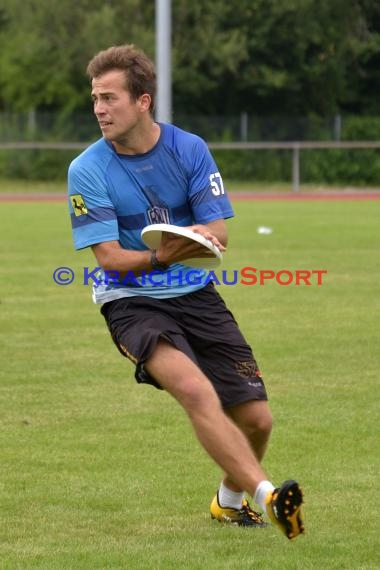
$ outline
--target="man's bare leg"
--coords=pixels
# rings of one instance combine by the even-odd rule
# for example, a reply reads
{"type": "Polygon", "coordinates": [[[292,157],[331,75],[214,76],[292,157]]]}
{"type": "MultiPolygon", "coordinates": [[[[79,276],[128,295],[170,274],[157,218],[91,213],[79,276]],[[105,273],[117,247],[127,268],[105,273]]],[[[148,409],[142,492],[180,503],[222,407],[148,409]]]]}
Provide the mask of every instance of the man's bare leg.
{"type": "Polygon", "coordinates": [[[203,447],[214,460],[239,487],[253,496],[259,483],[267,478],[252,450],[248,440],[242,432],[224,412],[222,408],[217,395],[211,383],[193,361],[166,341],[160,341],[154,352],[145,364],[145,368],[152,377],[179,402],[187,413],[197,436],[203,447]]]}
{"type": "Polygon", "coordinates": [[[272,522],[291,540],[305,531],[301,516],[301,507],[303,500],[303,494],[297,482],[292,480],[287,481],[279,488],[275,489],[268,480],[245,435],[223,411],[217,395],[212,385],[202,372],[187,356],[176,349],[169,343],[162,340],[158,344],[154,352],[148,360],[145,367],[149,374],[180,403],[188,415],[198,438],[203,447],[214,460],[227,474],[236,485],[254,497],[265,510],[272,522]],[[273,490],[268,491],[268,484],[273,490]]]}
{"type": "MultiPolygon", "coordinates": [[[[246,436],[256,457],[261,464],[265,454],[268,444],[272,428],[272,416],[269,407],[268,402],[264,400],[251,400],[233,407],[226,411],[228,415],[246,436]]],[[[224,485],[229,489],[237,493],[243,491],[231,478],[229,475],[225,474],[223,481],[224,485]]]]}

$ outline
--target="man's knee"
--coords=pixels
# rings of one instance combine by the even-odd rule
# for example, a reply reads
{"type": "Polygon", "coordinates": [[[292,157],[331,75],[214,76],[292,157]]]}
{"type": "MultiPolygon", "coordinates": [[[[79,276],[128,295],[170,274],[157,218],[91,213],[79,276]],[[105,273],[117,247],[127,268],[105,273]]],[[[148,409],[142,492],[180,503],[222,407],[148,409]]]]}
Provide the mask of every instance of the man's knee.
{"type": "Polygon", "coordinates": [[[269,436],[272,430],[273,424],[273,418],[271,413],[268,407],[267,407],[264,412],[255,417],[252,418],[252,424],[254,429],[264,435],[269,436]]]}
{"type": "Polygon", "coordinates": [[[178,383],[178,387],[177,398],[189,414],[201,412],[207,414],[208,409],[217,406],[221,407],[218,397],[210,382],[202,375],[196,376],[190,375],[188,376],[182,376],[178,383]]]}
{"type": "Polygon", "coordinates": [[[273,418],[267,402],[265,401],[251,401],[231,409],[229,413],[235,422],[249,438],[258,436],[265,439],[270,437],[273,425],[273,418]]]}
{"type": "Polygon", "coordinates": [[[186,355],[165,340],[160,340],[154,352],[146,364],[146,368],[151,375],[158,381],[160,385],[172,395],[189,413],[202,409],[206,411],[207,407],[212,405],[213,403],[219,405],[219,401],[215,391],[212,385],[207,378],[195,363],[186,355]]]}

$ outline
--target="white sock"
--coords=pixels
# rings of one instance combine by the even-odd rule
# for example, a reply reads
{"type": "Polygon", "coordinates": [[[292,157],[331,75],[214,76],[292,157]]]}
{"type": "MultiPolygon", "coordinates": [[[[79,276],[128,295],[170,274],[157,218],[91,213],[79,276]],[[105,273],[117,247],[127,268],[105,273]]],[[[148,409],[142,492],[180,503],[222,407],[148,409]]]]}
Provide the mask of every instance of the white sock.
{"type": "Polygon", "coordinates": [[[219,503],[221,507],[227,507],[236,509],[241,510],[242,502],[244,498],[244,492],[235,492],[226,487],[222,480],[218,493],[219,503]]]}
{"type": "Polygon", "coordinates": [[[266,505],[265,500],[270,492],[272,492],[275,488],[271,482],[265,480],[260,482],[255,492],[254,499],[254,500],[261,508],[265,513],[266,511],[266,505]]]}

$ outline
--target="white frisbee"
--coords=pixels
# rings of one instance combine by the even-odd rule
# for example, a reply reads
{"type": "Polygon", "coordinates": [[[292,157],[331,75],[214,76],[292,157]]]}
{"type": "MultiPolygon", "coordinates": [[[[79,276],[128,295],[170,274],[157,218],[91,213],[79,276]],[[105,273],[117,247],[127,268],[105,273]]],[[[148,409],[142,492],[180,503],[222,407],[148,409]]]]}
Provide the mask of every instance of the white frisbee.
{"type": "Polygon", "coordinates": [[[200,234],[194,232],[190,229],[170,224],[160,223],[162,224],[154,224],[146,226],[141,233],[141,237],[145,244],[151,249],[158,249],[163,232],[170,233],[176,236],[185,237],[199,243],[209,250],[213,253],[213,257],[200,257],[183,260],[179,263],[193,267],[202,267],[207,269],[211,269],[219,266],[222,260],[222,254],[218,248],[209,240],[200,234]]]}

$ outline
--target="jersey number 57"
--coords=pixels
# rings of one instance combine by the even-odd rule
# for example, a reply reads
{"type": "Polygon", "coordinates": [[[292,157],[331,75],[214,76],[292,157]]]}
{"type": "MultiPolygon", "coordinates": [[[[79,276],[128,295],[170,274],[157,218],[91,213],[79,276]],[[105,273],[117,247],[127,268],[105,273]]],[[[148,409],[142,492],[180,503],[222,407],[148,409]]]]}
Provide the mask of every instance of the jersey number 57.
{"type": "Polygon", "coordinates": [[[209,178],[210,179],[211,189],[214,196],[218,196],[224,194],[224,187],[223,183],[222,178],[219,172],[214,172],[216,173],[211,174],[209,178]]]}

